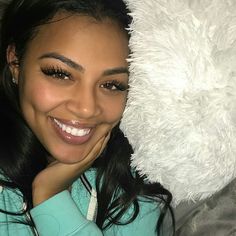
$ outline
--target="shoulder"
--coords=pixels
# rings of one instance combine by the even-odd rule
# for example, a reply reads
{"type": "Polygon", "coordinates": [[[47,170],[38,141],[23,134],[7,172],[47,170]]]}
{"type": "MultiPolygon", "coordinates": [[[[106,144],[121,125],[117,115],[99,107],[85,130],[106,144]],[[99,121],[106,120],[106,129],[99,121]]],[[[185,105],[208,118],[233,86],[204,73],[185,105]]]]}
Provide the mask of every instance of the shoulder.
{"type": "MultiPolygon", "coordinates": [[[[158,220],[160,216],[160,209],[158,203],[155,201],[150,201],[146,199],[142,198],[144,199],[139,199],[139,213],[135,219],[135,220],[128,224],[122,225],[113,225],[104,232],[104,236],[123,236],[130,235],[141,236],[145,235],[152,236],[157,236],[156,228],[158,220]]],[[[132,205],[123,216],[121,221],[125,221],[129,220],[132,215],[134,208],[132,205]]]]}
{"type": "MultiPolygon", "coordinates": [[[[4,184],[0,184],[0,209],[3,210],[11,212],[22,212],[23,208],[25,208],[25,205],[23,201],[23,195],[18,189],[14,189],[3,185],[4,184]]],[[[0,169],[0,180],[4,181],[8,181],[9,179],[9,177],[8,179],[0,169]]]]}

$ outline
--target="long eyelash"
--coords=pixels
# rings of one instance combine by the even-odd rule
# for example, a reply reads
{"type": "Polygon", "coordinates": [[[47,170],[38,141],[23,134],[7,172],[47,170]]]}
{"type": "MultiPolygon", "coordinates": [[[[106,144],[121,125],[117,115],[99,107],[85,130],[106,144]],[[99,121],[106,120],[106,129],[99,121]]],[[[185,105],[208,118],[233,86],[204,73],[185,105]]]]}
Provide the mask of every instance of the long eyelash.
{"type": "Polygon", "coordinates": [[[107,82],[114,85],[118,90],[123,91],[125,91],[130,87],[124,83],[123,83],[119,81],[113,80],[109,82],[107,82]]]}
{"type": "Polygon", "coordinates": [[[70,77],[71,74],[66,71],[63,69],[59,67],[56,67],[53,66],[49,67],[41,68],[41,70],[44,74],[48,76],[61,75],[68,77],[70,77]]]}

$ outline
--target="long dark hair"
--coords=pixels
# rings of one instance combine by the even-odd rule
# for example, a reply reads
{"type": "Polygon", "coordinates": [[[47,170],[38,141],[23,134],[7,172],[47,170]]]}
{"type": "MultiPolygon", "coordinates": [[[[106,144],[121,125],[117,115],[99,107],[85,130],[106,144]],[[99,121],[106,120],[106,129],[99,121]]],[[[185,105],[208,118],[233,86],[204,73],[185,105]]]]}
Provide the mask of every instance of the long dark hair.
{"type": "MultiPolygon", "coordinates": [[[[131,20],[125,5],[122,0],[52,0],[48,1],[42,0],[14,0],[6,6],[1,22],[0,47],[0,68],[1,72],[0,87],[0,101],[1,113],[0,120],[3,125],[0,135],[2,142],[0,146],[0,163],[2,174],[7,177],[0,180],[0,184],[12,188],[18,189],[22,192],[24,199],[28,204],[28,209],[32,208],[32,183],[36,175],[47,166],[47,158],[48,153],[37,139],[24,120],[21,114],[19,103],[17,87],[12,82],[12,78],[6,58],[6,50],[9,45],[14,45],[20,65],[24,59],[24,55],[27,49],[28,44],[37,33],[37,27],[41,25],[49,22],[58,11],[65,11],[71,14],[82,14],[91,16],[98,20],[108,17],[120,23],[122,28],[127,28],[131,20]]],[[[161,209],[161,215],[157,224],[157,229],[159,230],[165,214],[170,207],[170,203],[172,198],[171,194],[159,184],[148,184],[135,171],[130,169],[130,158],[133,151],[131,147],[118,126],[112,132],[112,136],[105,151],[97,160],[94,165],[97,170],[97,174],[96,185],[98,193],[98,206],[97,225],[102,229],[108,227],[112,224],[121,224],[121,217],[130,206],[134,206],[134,211],[131,217],[125,224],[132,222],[139,213],[139,205],[137,200],[137,196],[144,196],[148,199],[158,199],[157,204],[161,209]],[[115,192],[120,194],[118,195],[114,197],[115,192]]],[[[4,212],[10,214],[12,212],[4,212]]]]}

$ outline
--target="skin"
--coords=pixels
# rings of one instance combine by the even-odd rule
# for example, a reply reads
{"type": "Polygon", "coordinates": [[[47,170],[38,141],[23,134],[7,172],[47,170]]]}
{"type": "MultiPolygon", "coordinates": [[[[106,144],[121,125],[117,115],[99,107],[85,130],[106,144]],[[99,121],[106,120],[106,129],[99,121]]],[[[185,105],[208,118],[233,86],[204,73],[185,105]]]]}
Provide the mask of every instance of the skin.
{"type": "MultiPolygon", "coordinates": [[[[126,103],[128,78],[127,68],[128,46],[128,38],[123,29],[115,22],[108,18],[101,21],[97,21],[91,17],[75,15],[65,18],[65,13],[56,15],[54,19],[63,19],[59,21],[41,26],[37,34],[29,44],[21,66],[12,65],[11,70],[19,89],[20,104],[25,120],[41,142],[51,155],[49,159],[50,163],[48,167],[37,175],[33,183],[33,204],[37,205],[64,189],[68,189],[74,180],[89,167],[105,147],[112,129],[120,120],[126,103]],[[76,128],[89,130],[91,132],[81,141],[72,142],[69,138],[63,139],[58,133],[59,128],[55,123],[54,118],[61,122],[76,128]]],[[[9,62],[17,60],[13,45],[9,46],[7,56],[9,62]]]]}

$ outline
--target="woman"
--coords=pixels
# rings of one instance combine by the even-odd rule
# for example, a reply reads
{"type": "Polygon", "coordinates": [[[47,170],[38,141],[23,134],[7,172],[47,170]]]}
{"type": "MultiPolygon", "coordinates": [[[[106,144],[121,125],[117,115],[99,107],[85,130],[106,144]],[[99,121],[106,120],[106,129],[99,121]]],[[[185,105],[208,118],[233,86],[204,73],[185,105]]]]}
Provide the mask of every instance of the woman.
{"type": "Polygon", "coordinates": [[[171,199],[170,193],[157,184],[145,184],[143,180],[129,165],[132,151],[127,141],[119,129],[119,122],[126,103],[128,84],[128,35],[125,29],[129,21],[123,1],[101,0],[14,0],[5,8],[1,28],[1,62],[0,67],[2,72],[0,98],[1,107],[2,139],[0,158],[1,173],[0,220],[0,235],[86,235],[157,235],[171,199]]]}

